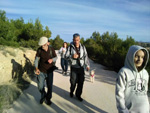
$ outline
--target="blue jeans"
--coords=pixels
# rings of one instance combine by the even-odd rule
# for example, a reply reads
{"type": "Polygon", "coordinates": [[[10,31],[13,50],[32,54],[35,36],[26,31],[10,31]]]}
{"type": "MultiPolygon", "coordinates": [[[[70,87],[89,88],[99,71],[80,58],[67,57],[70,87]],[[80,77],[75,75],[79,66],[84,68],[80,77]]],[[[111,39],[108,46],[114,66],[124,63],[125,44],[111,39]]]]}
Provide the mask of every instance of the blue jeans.
{"type": "Polygon", "coordinates": [[[41,71],[39,75],[37,75],[37,82],[38,88],[41,94],[41,98],[44,98],[46,95],[46,99],[49,100],[52,98],[52,93],[53,79],[53,72],[47,74],[42,72],[41,71]],[[47,94],[45,91],[45,79],[46,81],[46,82],[48,89],[47,94]]]}
{"type": "Polygon", "coordinates": [[[68,60],[67,60],[63,58],[61,58],[61,66],[63,71],[67,72],[68,68],[68,60]]]}

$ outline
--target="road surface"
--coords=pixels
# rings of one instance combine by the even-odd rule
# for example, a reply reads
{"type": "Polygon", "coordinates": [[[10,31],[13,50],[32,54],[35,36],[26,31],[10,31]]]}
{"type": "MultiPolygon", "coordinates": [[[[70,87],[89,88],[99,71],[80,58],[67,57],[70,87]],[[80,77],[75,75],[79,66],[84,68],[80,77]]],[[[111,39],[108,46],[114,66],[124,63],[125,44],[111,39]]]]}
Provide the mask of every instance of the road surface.
{"type": "Polygon", "coordinates": [[[20,96],[13,104],[11,108],[4,111],[6,113],[67,113],[86,113],[84,112],[93,113],[117,113],[115,98],[115,86],[116,72],[107,70],[105,70],[105,67],[99,64],[97,64],[92,61],[90,61],[91,68],[96,70],[95,82],[94,83],[90,82],[90,79],[89,72],[86,72],[85,79],[82,96],[84,100],[83,102],[77,101],[76,97],[72,98],[70,98],[69,93],[70,88],[69,75],[69,69],[68,71],[68,75],[62,75],[61,73],[62,71],[60,65],[60,55],[58,55],[58,59],[56,64],[59,68],[59,70],[56,70],[54,73],[53,91],[52,104],[53,105],[49,106],[44,103],[41,105],[39,102],[40,98],[40,94],[37,87],[36,80],[36,76],[31,83],[31,84],[28,89],[24,90],[22,94],[20,96]]]}

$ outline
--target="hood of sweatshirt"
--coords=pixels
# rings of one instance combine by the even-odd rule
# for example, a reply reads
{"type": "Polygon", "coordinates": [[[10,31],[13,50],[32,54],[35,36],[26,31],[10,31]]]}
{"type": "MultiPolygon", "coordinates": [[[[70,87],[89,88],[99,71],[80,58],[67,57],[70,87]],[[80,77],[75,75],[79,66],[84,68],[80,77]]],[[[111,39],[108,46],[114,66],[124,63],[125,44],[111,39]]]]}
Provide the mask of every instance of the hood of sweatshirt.
{"type": "Polygon", "coordinates": [[[125,67],[126,67],[130,69],[136,71],[134,72],[138,72],[138,71],[134,63],[134,58],[137,51],[142,50],[143,50],[145,55],[144,56],[144,60],[142,65],[140,69],[141,72],[146,66],[148,61],[149,55],[148,51],[146,51],[148,50],[140,46],[134,45],[130,47],[126,56],[125,63],[125,67]]]}

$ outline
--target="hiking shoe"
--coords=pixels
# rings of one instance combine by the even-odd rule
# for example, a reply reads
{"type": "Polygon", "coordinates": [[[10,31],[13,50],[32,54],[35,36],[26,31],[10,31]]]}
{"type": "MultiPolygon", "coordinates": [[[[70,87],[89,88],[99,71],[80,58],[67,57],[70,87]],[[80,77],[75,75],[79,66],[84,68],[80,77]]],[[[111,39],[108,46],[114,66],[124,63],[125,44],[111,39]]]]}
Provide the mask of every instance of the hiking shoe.
{"type": "Polygon", "coordinates": [[[44,100],[45,102],[45,97],[44,97],[40,99],[40,104],[43,104],[44,100]]]}
{"type": "Polygon", "coordinates": [[[73,97],[73,93],[71,91],[70,93],[70,97],[72,98],[73,97]]]}
{"type": "Polygon", "coordinates": [[[67,75],[67,72],[63,73],[66,75],[67,75]]]}
{"type": "Polygon", "coordinates": [[[40,104],[43,104],[44,100],[45,102],[46,96],[46,92],[44,90],[44,94],[43,92],[40,100],[40,104]]]}
{"type": "Polygon", "coordinates": [[[76,98],[81,102],[83,101],[83,98],[79,97],[76,98]]]}
{"type": "Polygon", "coordinates": [[[50,100],[46,100],[46,104],[49,105],[53,104],[52,103],[50,100]]]}

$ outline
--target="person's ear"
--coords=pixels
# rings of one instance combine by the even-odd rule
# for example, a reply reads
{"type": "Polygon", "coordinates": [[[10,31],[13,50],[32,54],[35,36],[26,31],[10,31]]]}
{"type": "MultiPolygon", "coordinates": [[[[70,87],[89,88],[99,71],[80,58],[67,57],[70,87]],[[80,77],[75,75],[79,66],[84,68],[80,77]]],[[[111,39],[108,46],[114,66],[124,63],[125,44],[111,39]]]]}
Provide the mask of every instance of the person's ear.
{"type": "Polygon", "coordinates": [[[49,42],[47,42],[47,45],[49,45],[49,42]]]}

